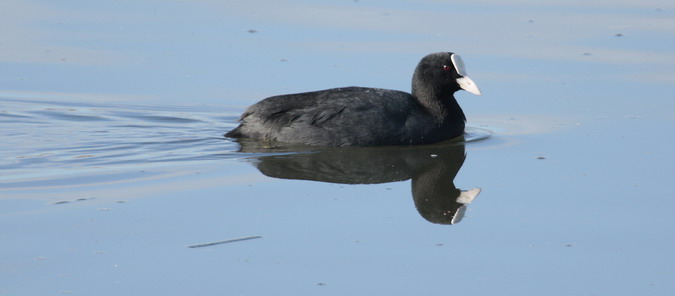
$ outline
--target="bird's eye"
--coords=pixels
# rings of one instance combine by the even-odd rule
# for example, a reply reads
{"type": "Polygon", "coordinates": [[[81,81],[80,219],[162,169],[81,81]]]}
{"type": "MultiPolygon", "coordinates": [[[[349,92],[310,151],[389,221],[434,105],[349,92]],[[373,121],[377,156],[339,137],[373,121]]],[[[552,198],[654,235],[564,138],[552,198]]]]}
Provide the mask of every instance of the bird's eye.
{"type": "Polygon", "coordinates": [[[444,71],[448,71],[452,68],[451,67],[447,65],[443,65],[443,69],[444,71]]]}

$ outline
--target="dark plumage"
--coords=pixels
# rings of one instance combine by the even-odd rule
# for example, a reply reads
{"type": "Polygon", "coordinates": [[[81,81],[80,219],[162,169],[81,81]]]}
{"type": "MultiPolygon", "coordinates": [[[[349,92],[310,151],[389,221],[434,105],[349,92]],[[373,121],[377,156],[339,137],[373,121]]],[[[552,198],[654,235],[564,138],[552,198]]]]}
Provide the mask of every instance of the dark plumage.
{"type": "Polygon", "coordinates": [[[480,91],[470,78],[466,76],[461,59],[458,55],[447,52],[429,54],[421,60],[415,70],[412,81],[412,94],[399,91],[373,88],[354,87],[338,88],[312,92],[276,96],[265,99],[249,107],[240,118],[241,124],[224,136],[235,138],[253,138],[262,140],[311,145],[328,146],[369,146],[426,144],[439,142],[462,135],[465,127],[465,115],[453,95],[457,91],[461,88],[480,96],[480,91]]]}

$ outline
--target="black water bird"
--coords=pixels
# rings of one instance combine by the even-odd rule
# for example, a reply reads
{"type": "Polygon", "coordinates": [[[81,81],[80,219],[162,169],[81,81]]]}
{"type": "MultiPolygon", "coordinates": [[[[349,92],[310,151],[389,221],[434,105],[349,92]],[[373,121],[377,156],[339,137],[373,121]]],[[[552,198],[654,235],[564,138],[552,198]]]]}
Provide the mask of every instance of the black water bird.
{"type": "Polygon", "coordinates": [[[481,94],[479,88],[466,74],[463,63],[459,55],[449,52],[427,54],[418,64],[413,74],[411,94],[400,91],[375,88],[353,87],[337,88],[318,91],[269,97],[249,107],[241,116],[240,125],[224,136],[234,138],[250,138],[267,141],[323,146],[370,146],[427,144],[440,142],[463,135],[466,118],[453,93],[462,89],[477,95],[481,94]]]}

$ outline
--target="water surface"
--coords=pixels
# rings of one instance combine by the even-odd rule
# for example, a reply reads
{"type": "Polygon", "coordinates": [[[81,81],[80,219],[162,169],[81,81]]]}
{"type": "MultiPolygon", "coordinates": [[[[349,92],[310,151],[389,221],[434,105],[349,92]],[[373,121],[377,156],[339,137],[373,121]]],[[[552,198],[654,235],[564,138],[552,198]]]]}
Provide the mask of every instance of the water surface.
{"type": "Polygon", "coordinates": [[[0,261],[0,295],[277,295],[401,295],[438,293],[479,295],[670,295],[675,288],[674,191],[670,183],[675,174],[671,135],[675,127],[675,21],[675,5],[666,1],[475,2],[460,4],[435,1],[251,1],[236,3],[213,1],[125,1],[109,3],[32,0],[0,3],[0,34],[12,42],[0,43],[0,261]],[[480,97],[457,93],[475,139],[490,131],[489,139],[413,147],[329,149],[274,147],[222,138],[246,106],[270,95],[353,85],[408,90],[413,68],[422,56],[442,49],[462,53],[469,73],[485,93],[480,97]],[[261,238],[194,248],[190,246],[257,236],[261,238]]]}

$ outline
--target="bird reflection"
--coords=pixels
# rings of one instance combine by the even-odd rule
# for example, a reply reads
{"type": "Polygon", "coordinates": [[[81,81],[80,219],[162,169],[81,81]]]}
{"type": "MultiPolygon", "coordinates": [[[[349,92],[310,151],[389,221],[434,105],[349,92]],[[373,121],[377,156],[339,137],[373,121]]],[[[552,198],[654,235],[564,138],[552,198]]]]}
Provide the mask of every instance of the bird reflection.
{"type": "Polygon", "coordinates": [[[466,158],[464,142],[454,142],[422,146],[374,147],[351,147],[319,149],[315,147],[299,146],[273,146],[253,140],[240,139],[241,152],[256,153],[264,153],[255,157],[253,162],[260,172],[267,176],[277,178],[307,180],[346,184],[374,184],[400,181],[411,179],[413,200],[420,215],[430,222],[440,224],[455,224],[461,221],[467,206],[480,193],[480,189],[460,190],[454,184],[454,179],[466,158]],[[285,154],[280,154],[276,152],[290,152],[285,154]]]}

